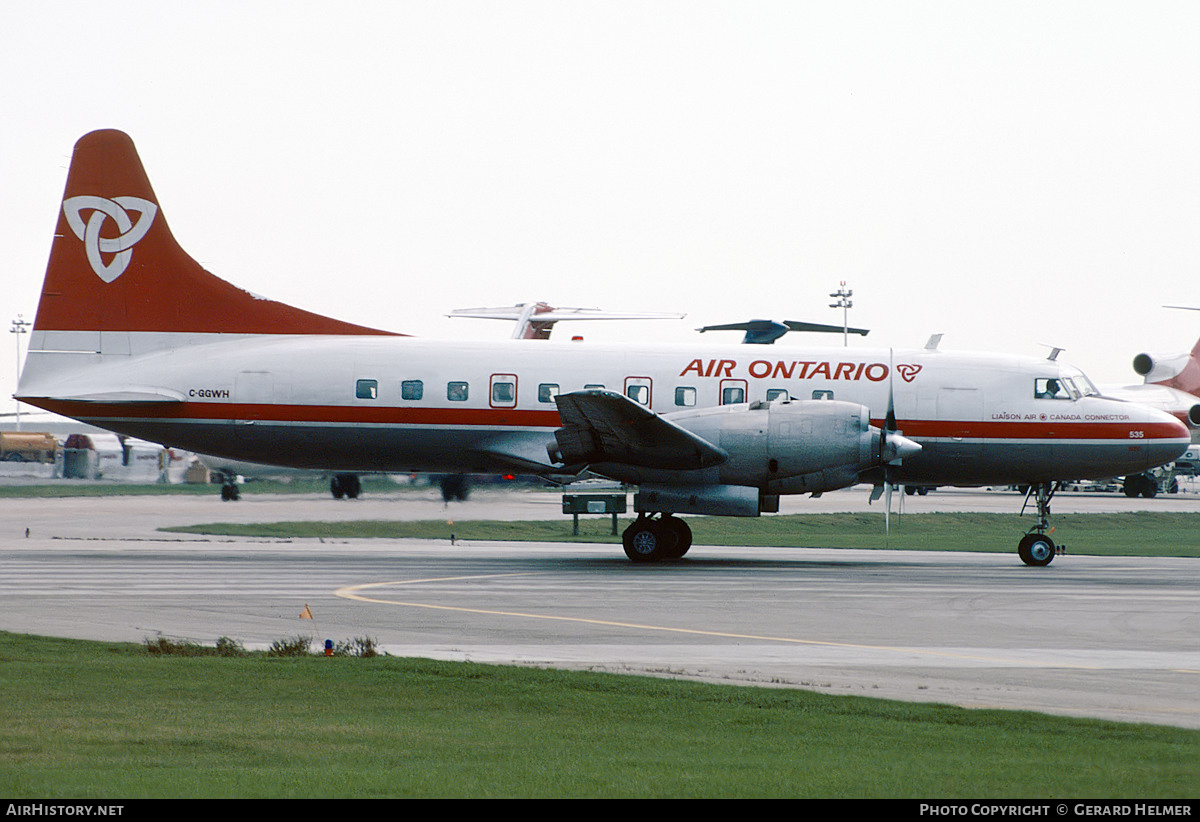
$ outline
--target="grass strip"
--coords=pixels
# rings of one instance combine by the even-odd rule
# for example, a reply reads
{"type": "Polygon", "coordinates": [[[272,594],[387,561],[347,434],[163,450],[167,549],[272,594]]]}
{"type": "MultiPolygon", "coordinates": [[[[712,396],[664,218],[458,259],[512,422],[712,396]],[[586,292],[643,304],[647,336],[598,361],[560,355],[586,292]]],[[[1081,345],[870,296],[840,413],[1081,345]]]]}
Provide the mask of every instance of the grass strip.
{"type": "MultiPolygon", "coordinates": [[[[750,518],[688,517],[696,545],[722,545],[1013,552],[1019,535],[1034,523],[1033,518],[1002,514],[945,512],[893,516],[890,536],[883,535],[882,516],[856,513],[779,515],[750,518]]],[[[372,520],[337,522],[215,523],[164,528],[170,532],[263,538],[384,539],[421,539],[483,541],[532,541],[618,543],[621,538],[612,536],[610,518],[580,519],[580,534],[573,537],[570,518],[549,521],[386,521],[372,520]]],[[[1200,530],[1196,513],[1129,512],[1125,513],[1056,515],[1053,537],[1070,553],[1082,555],[1200,557],[1200,530]]]]}
{"type": "Polygon", "coordinates": [[[1192,796],[1200,778],[1200,732],[1164,727],[824,695],[809,692],[391,657],[270,658],[263,654],[193,657],[151,655],[145,646],[54,639],[0,633],[0,795],[16,798],[343,797],[638,797],[1181,798],[1192,796]]]}
{"type": "MultiPolygon", "coordinates": [[[[219,497],[221,485],[217,484],[126,483],[97,481],[57,481],[52,483],[0,484],[0,498],[45,498],[160,495],[205,496],[219,497]]],[[[240,486],[243,493],[270,494],[330,494],[329,479],[299,477],[290,481],[266,479],[257,479],[240,486]]],[[[360,480],[365,493],[396,493],[401,487],[385,477],[365,476],[360,480]]]]}

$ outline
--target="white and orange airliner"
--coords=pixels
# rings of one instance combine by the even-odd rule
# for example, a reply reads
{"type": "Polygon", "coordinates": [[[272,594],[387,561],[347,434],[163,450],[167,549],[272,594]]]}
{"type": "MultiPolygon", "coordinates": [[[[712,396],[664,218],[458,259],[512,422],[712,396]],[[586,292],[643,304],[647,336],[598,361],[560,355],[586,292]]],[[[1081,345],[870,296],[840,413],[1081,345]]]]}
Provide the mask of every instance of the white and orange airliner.
{"type": "Polygon", "coordinates": [[[127,435],[226,458],[334,472],[521,472],[565,479],[596,474],[637,486],[636,519],[624,532],[625,552],[636,562],[682,557],[692,540],[681,513],[751,516],[776,510],[780,494],[816,494],[858,483],[965,486],[1027,484],[1037,496],[1038,524],[1020,541],[1018,552],[1026,564],[1047,565],[1057,552],[1048,532],[1049,502],[1057,481],[1138,473],[1175,459],[1190,443],[1186,426],[1163,411],[1100,396],[1081,371],[1053,360],[944,351],[750,346],[733,344],[615,345],[519,339],[481,342],[421,339],[335,320],[248,293],[206,271],[177,245],[129,136],[106,129],[86,135],[76,144],[18,395],[24,402],[127,435]]]}

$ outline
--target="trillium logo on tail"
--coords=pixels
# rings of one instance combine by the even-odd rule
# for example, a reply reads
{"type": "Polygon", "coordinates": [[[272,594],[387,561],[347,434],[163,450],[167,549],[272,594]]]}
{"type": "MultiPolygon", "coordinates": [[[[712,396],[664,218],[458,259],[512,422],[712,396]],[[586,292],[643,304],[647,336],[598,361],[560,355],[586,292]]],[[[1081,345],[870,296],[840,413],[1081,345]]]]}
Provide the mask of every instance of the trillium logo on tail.
{"type": "Polygon", "coordinates": [[[68,198],[63,203],[63,212],[73,233],[84,243],[87,258],[92,269],[104,282],[111,283],[125,271],[132,259],[132,247],[147,235],[158,209],[157,205],[147,200],[131,196],[124,196],[111,199],[85,195],[68,198]],[[121,234],[111,239],[99,236],[106,220],[111,217],[121,234]],[[106,265],[101,254],[114,254],[111,261],[106,265]],[[135,224],[128,211],[140,213],[135,224]],[[92,213],[85,222],[83,212],[90,209],[92,213]]]}

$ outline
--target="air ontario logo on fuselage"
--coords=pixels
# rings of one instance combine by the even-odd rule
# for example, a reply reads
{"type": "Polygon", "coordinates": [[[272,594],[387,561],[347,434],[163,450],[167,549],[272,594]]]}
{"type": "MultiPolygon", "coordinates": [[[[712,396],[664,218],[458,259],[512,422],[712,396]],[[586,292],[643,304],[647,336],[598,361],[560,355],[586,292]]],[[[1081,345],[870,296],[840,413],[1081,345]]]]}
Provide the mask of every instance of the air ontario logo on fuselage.
{"type": "Polygon", "coordinates": [[[111,283],[125,271],[132,259],[132,247],[147,235],[158,209],[157,205],[147,200],[131,196],[123,196],[110,199],[94,196],[84,195],[65,199],[62,208],[71,230],[84,244],[88,261],[93,271],[106,283],[111,283]],[[111,216],[121,234],[114,238],[101,238],[100,233],[105,222],[111,216]],[[129,210],[141,213],[136,222],[130,218],[129,210]],[[105,264],[102,254],[114,254],[111,262],[105,264]],[[89,208],[93,211],[85,223],[82,213],[89,208]]]}

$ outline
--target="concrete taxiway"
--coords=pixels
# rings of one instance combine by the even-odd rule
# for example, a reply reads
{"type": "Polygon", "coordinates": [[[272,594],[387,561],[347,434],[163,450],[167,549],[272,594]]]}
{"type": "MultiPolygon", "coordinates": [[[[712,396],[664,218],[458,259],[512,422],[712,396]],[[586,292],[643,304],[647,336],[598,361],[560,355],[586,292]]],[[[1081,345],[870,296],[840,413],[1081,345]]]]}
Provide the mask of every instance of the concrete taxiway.
{"type": "MultiPolygon", "coordinates": [[[[134,642],[158,635],[209,642],[224,634],[254,646],[301,633],[338,640],[371,635],[391,653],[686,677],[739,684],[800,687],[838,693],[1200,727],[1200,559],[1063,557],[1047,568],[1027,568],[1013,555],[699,546],[684,562],[640,567],[626,561],[618,546],[358,540],[336,542],[189,537],[157,532],[159,525],[195,522],[360,518],[562,518],[556,494],[475,494],[471,502],[445,509],[433,493],[408,492],[385,498],[340,502],[312,497],[246,495],[239,504],[208,497],[119,497],[0,500],[0,630],[134,642]],[[307,604],[315,619],[299,618],[307,604]]],[[[998,507],[1014,514],[1014,534],[1020,531],[1018,496],[963,492],[908,499],[908,511],[998,507]]],[[[1195,496],[1143,501],[1101,495],[1058,498],[1054,510],[1200,509],[1195,496]]],[[[807,502],[834,510],[862,510],[867,492],[857,489],[807,502]]]]}

